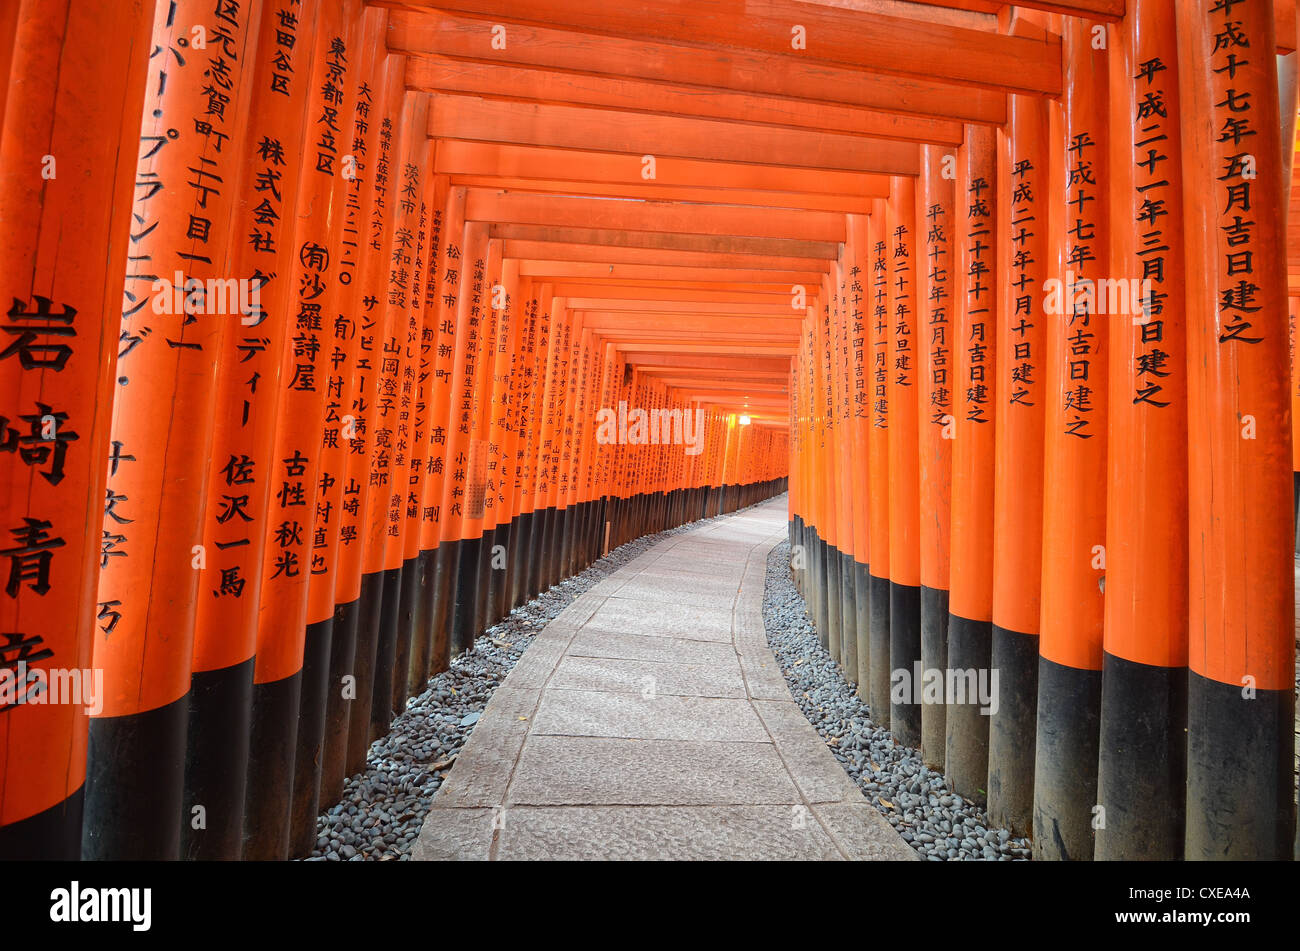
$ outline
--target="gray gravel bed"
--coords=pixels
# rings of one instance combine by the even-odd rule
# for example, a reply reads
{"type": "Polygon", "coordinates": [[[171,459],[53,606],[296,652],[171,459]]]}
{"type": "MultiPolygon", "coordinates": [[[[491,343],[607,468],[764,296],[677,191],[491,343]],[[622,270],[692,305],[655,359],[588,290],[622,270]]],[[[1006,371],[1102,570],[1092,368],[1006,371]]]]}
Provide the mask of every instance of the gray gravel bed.
{"type": "Polygon", "coordinates": [[[407,860],[438,789],[492,695],[539,632],[580,595],[667,536],[689,531],[713,519],[704,519],[630,541],[517,609],[477,638],[470,649],[453,659],[449,669],[430,679],[424,691],[408,701],[406,709],[393,720],[390,733],[370,745],[366,770],[346,780],[342,799],[319,816],[317,844],[307,861],[407,860]]]}
{"type": "Polygon", "coordinates": [[[986,813],[974,803],[953,792],[942,775],[923,765],[919,750],[899,745],[889,733],[870,719],[868,705],[856,696],[856,687],[822,647],[790,572],[790,546],[785,540],[774,548],[767,561],[764,601],[764,622],[769,644],[784,674],[793,698],[863,794],[922,857],[934,861],[965,859],[1010,861],[1030,859],[1030,840],[1012,836],[1007,830],[991,828],[986,813]]]}

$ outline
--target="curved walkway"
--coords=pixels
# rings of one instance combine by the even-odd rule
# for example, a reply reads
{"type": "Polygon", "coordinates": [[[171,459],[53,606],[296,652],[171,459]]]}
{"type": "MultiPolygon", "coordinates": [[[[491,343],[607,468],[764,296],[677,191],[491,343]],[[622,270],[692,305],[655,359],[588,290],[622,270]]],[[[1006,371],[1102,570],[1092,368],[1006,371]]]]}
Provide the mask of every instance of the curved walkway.
{"type": "Polygon", "coordinates": [[[764,635],[762,608],[766,556],[787,532],[785,496],[665,539],[581,596],[543,630],[495,694],[434,801],[413,853],[414,859],[916,859],[916,854],[865,800],[792,700],[764,635]]]}

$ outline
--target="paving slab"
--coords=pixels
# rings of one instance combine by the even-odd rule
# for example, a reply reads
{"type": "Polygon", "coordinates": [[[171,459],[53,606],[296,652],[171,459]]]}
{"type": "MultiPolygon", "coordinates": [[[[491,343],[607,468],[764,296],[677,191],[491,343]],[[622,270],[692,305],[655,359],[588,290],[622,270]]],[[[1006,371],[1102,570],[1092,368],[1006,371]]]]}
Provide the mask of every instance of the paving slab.
{"type": "Polygon", "coordinates": [[[495,694],[436,796],[411,857],[420,860],[726,860],[913,860],[916,854],[852,783],[792,699],[763,633],[762,606],[766,556],[787,532],[783,497],[667,538],[584,593],[542,630],[495,694]]]}
{"type": "Polygon", "coordinates": [[[697,665],[679,661],[656,661],[576,656],[572,651],[562,659],[549,683],[551,689],[591,690],[634,693],[644,696],[662,695],[744,699],[747,695],[739,664],[733,655],[726,664],[697,665]]]}

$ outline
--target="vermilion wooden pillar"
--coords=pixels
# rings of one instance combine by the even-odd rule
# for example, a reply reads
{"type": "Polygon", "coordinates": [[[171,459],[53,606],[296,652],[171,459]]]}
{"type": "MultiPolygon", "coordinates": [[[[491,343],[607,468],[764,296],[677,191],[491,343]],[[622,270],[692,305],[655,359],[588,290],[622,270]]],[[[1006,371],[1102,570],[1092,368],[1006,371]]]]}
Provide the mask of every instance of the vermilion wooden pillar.
{"type": "Polygon", "coordinates": [[[241,87],[253,48],[249,26],[258,22],[256,5],[217,9],[196,0],[157,4],[125,277],[111,441],[114,449],[105,496],[99,601],[118,618],[112,637],[95,639],[94,665],[104,671],[104,707],[91,722],[82,856],[97,859],[163,859],[179,857],[190,681],[198,573],[208,557],[201,544],[220,355],[224,337],[240,316],[239,305],[206,281],[224,277],[226,244],[246,119],[241,87]],[[190,45],[196,24],[213,40],[200,49],[190,45]]]}
{"type": "Polygon", "coordinates": [[[344,92],[356,67],[348,51],[355,48],[357,4],[345,9],[322,4],[318,15],[307,105],[309,134],[303,148],[301,178],[289,241],[293,252],[292,266],[285,276],[291,292],[283,319],[289,324],[280,373],[280,403],[271,459],[261,476],[271,483],[271,500],[266,521],[253,696],[248,792],[245,801],[244,858],[285,858],[289,850],[289,823],[307,628],[307,604],[318,459],[327,385],[328,345],[327,316],[337,312],[342,290],[336,243],[344,196],[342,128],[348,128],[352,110],[344,92]]]}
{"type": "Polygon", "coordinates": [[[944,769],[947,701],[943,686],[948,666],[948,642],[952,452],[955,429],[953,389],[953,244],[958,224],[954,193],[955,153],[947,147],[925,146],[922,150],[922,172],[917,184],[915,253],[917,286],[918,413],[919,443],[918,457],[921,606],[922,717],[921,750],[924,763],[940,771],[944,769]],[[941,679],[936,691],[933,672],[941,679]]]}
{"type": "Polygon", "coordinates": [[[269,473],[282,386],[280,374],[288,333],[287,309],[294,290],[286,278],[295,260],[291,209],[295,209],[303,152],[308,75],[312,54],[317,3],[294,5],[282,0],[263,4],[257,31],[257,52],[250,79],[246,129],[238,141],[238,197],[221,260],[225,274],[247,282],[258,298],[227,332],[221,354],[203,536],[207,565],[199,571],[188,732],[182,853],[185,858],[236,859],[241,853],[251,720],[258,609],[265,554],[267,512],[272,493],[269,473]],[[198,806],[206,821],[197,825],[190,816],[198,806]],[[282,25],[285,12],[296,18],[282,25]]]}
{"type": "Polygon", "coordinates": [[[997,710],[990,715],[988,808],[991,821],[1016,833],[1028,832],[1031,824],[1035,739],[1042,540],[1042,489],[1047,317],[1043,312],[1043,283],[1050,274],[1048,252],[1049,178],[1047,105],[1042,99],[1012,95],[1008,101],[1008,124],[998,162],[998,303],[996,341],[996,407],[993,593],[991,668],[998,675],[997,710]]]}
{"type": "Polygon", "coordinates": [[[870,574],[871,678],[869,708],[877,724],[885,728],[890,726],[890,590],[890,524],[892,515],[889,455],[890,397],[890,352],[889,261],[893,259],[889,251],[884,200],[876,199],[872,204],[868,230],[871,259],[871,300],[869,324],[870,358],[871,426],[869,442],[871,499],[868,513],[870,541],[870,574]]]}
{"type": "Polygon", "coordinates": [[[917,343],[917,331],[915,181],[901,176],[892,178],[886,221],[886,274],[889,290],[887,373],[890,408],[889,455],[890,647],[890,730],[901,744],[917,748],[921,741],[921,678],[916,675],[921,661],[920,603],[920,560],[918,446],[918,369],[923,358],[917,343]]]}
{"type": "Polygon", "coordinates": [[[1177,7],[1184,193],[1199,199],[1186,205],[1188,416],[1199,428],[1189,440],[1189,629],[1188,766],[1185,856],[1196,859],[1286,858],[1293,849],[1294,591],[1292,526],[1281,515],[1291,504],[1291,435],[1285,266],[1279,252],[1285,236],[1272,4],[1191,0],[1177,7]]]}
{"type": "Polygon", "coordinates": [[[995,425],[999,406],[995,393],[998,376],[998,299],[1003,290],[1001,269],[1008,265],[997,236],[1001,233],[999,183],[995,151],[997,133],[991,128],[967,125],[957,164],[954,235],[957,244],[953,344],[953,421],[950,584],[947,667],[962,675],[963,695],[948,697],[944,766],[955,791],[976,802],[986,801],[989,770],[989,726],[993,695],[990,690],[980,697],[980,677],[991,687],[995,425]]]}
{"type": "Polygon", "coordinates": [[[106,471],[115,455],[109,436],[121,295],[139,140],[154,3],[150,2],[89,2],[58,7],[26,0],[3,11],[9,82],[0,131],[0,299],[6,307],[0,329],[0,497],[3,537],[4,592],[0,596],[0,668],[14,693],[0,700],[0,859],[76,859],[80,854],[89,713],[113,685],[94,680],[92,641],[110,636],[122,618],[116,607],[97,600],[106,471]],[[61,703],[27,703],[41,693],[48,698],[50,670],[75,672],[82,695],[61,703]]]}
{"type": "Polygon", "coordinates": [[[1107,386],[1107,338],[1115,319],[1109,256],[1108,65],[1111,52],[1094,48],[1091,22],[1068,16],[1063,21],[1064,92],[1059,123],[1053,121],[1052,162],[1051,284],[1045,301],[1046,347],[1044,508],[1039,687],[1035,759],[1034,856],[1061,860],[1091,858],[1100,716],[1106,504],[1107,386]]]}
{"type": "MultiPolygon", "coordinates": [[[[853,516],[853,578],[855,605],[854,619],[857,659],[856,679],[858,697],[865,702],[869,701],[871,676],[870,624],[870,538],[869,523],[871,476],[870,467],[871,393],[869,353],[869,299],[870,267],[868,223],[866,215],[848,215],[849,238],[847,306],[849,317],[849,352],[850,432],[852,443],[851,475],[853,516]]],[[[797,395],[797,389],[790,389],[792,407],[797,395]]],[[[798,429],[792,426],[791,435],[797,435],[798,429]]]]}
{"type": "Polygon", "coordinates": [[[343,570],[350,580],[353,572],[360,572],[358,621],[353,666],[355,693],[350,700],[345,774],[359,771],[364,765],[370,737],[380,632],[385,616],[391,617],[396,596],[384,564],[391,490],[393,428],[396,412],[393,401],[399,386],[399,314],[387,305],[387,281],[396,228],[394,192],[398,189],[393,168],[398,159],[400,120],[403,107],[405,58],[387,57],[385,83],[375,113],[380,132],[372,158],[377,191],[367,218],[366,262],[363,277],[367,289],[361,300],[364,331],[369,338],[365,361],[373,378],[367,385],[372,395],[368,408],[357,418],[366,425],[366,459],[353,470],[367,486],[363,505],[358,508],[357,552],[346,546],[343,570]],[[385,599],[385,583],[390,588],[385,599]]]}
{"type": "Polygon", "coordinates": [[[1137,0],[1111,35],[1111,275],[1128,281],[1133,317],[1117,314],[1108,319],[1110,338],[1105,620],[1097,802],[1104,810],[1104,823],[1095,830],[1095,859],[1175,859],[1182,858],[1186,779],[1188,446],[1185,284],[1180,110],[1174,0],[1137,0]]]}
{"type": "Polygon", "coordinates": [[[355,143],[356,178],[350,181],[345,206],[345,232],[358,246],[346,258],[360,257],[360,263],[348,285],[348,315],[341,324],[347,350],[348,373],[343,378],[340,405],[331,411],[329,405],[322,440],[325,449],[337,438],[342,459],[326,458],[327,471],[337,472],[332,490],[338,497],[322,503],[333,522],[336,549],[330,574],[335,611],[330,655],[320,801],[328,805],[339,799],[348,770],[347,758],[352,721],[364,695],[366,704],[370,701],[376,601],[367,589],[362,570],[369,509],[374,497],[368,472],[374,441],[384,315],[379,305],[388,262],[381,243],[388,209],[388,180],[380,159],[382,135],[400,100],[403,60],[386,55],[371,68],[366,85],[358,88],[357,115],[366,120],[355,143]]]}

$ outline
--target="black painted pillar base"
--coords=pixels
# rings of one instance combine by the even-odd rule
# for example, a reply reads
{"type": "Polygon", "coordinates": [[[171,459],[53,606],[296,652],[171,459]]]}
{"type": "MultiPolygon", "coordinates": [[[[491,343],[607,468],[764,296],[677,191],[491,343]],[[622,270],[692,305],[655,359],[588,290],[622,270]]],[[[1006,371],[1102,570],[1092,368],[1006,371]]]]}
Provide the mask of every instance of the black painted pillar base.
{"type": "MultiPolygon", "coordinates": [[[[926,677],[937,676],[931,672],[937,671],[945,686],[947,681],[948,645],[949,593],[947,589],[932,588],[922,584],[920,591],[921,660],[926,677]]],[[[923,763],[938,772],[944,771],[946,736],[946,696],[938,703],[930,702],[927,695],[921,711],[921,740],[920,747],[923,763]]]]}
{"type": "Polygon", "coordinates": [[[382,570],[362,575],[359,602],[356,642],[352,672],[355,678],[355,696],[347,702],[348,729],[344,773],[345,777],[356,774],[364,768],[370,741],[370,721],[379,631],[383,602],[383,586],[385,574],[382,570]]]}
{"type": "Polygon", "coordinates": [[[876,724],[884,729],[889,729],[891,725],[890,684],[891,625],[890,602],[890,583],[888,579],[869,573],[870,605],[870,661],[871,673],[869,711],[876,724]]]}
{"type": "Polygon", "coordinates": [[[1103,659],[1097,803],[1105,808],[1105,825],[1095,832],[1094,853],[1095,860],[1181,860],[1184,853],[1187,751],[1186,726],[1188,669],[1145,665],[1107,653],[1103,659]]]}
{"type": "Polygon", "coordinates": [[[1243,696],[1243,685],[1220,683],[1189,671],[1187,793],[1185,856],[1186,860],[1281,860],[1291,857],[1295,832],[1293,792],[1295,698],[1293,689],[1273,690],[1255,689],[1253,698],[1243,696]]]}
{"type": "Polygon", "coordinates": [[[320,801],[329,806],[341,798],[347,773],[346,766],[352,700],[347,698],[356,694],[355,674],[357,637],[362,600],[358,599],[336,606],[334,615],[327,687],[320,801]]]}
{"type": "Polygon", "coordinates": [[[991,666],[998,676],[998,711],[989,718],[989,768],[987,809],[991,822],[1018,835],[1029,835],[1032,829],[1034,770],[1036,743],[1039,656],[1039,636],[1010,631],[994,624],[992,628],[991,666]]]}
{"type": "Polygon", "coordinates": [[[295,751],[300,701],[301,675],[301,671],[280,680],[254,685],[253,692],[248,779],[246,783],[243,860],[286,860],[289,855],[291,799],[294,779],[295,751]]]}
{"type": "Polygon", "coordinates": [[[920,747],[921,738],[921,692],[923,688],[922,678],[917,676],[921,661],[920,608],[920,588],[890,581],[890,730],[899,744],[914,748],[920,747]],[[906,679],[900,685],[900,678],[906,679]]]}
{"type": "Polygon", "coordinates": [[[88,759],[81,853],[84,860],[177,860],[180,856],[180,836],[189,694],[159,708],[126,716],[92,718],[89,726],[88,759]]]}
{"type": "Polygon", "coordinates": [[[993,684],[991,671],[992,625],[990,621],[973,620],[950,613],[948,620],[947,668],[953,672],[955,688],[960,685],[960,693],[946,698],[944,773],[956,793],[982,806],[986,803],[989,772],[989,734],[990,718],[998,698],[992,691],[993,684]],[[981,677],[989,691],[983,699],[980,695],[981,677]]]}
{"type": "Polygon", "coordinates": [[[291,816],[290,857],[304,857],[312,852],[316,839],[316,826],[320,803],[320,788],[331,649],[334,616],[322,621],[307,625],[299,702],[299,721],[296,740],[295,767],[291,816]]]}
{"type": "Polygon", "coordinates": [[[404,566],[400,565],[383,571],[383,588],[376,646],[368,735],[368,745],[388,733],[392,717],[392,689],[397,647],[398,633],[401,617],[401,594],[403,582],[404,566]]]}
{"type": "Polygon", "coordinates": [[[255,662],[251,657],[242,663],[216,670],[192,673],[188,720],[184,804],[181,819],[181,856],[188,860],[239,860],[242,849],[243,810],[248,766],[250,720],[255,662]]]}
{"type": "Polygon", "coordinates": [[[82,842],[82,823],[84,811],[84,785],[62,801],[37,813],[15,822],[0,826],[0,861],[75,861],[80,857],[82,842]]]}
{"type": "Polygon", "coordinates": [[[1102,671],[1073,668],[1040,656],[1037,714],[1034,793],[1033,858],[1049,860],[1091,860],[1093,856],[1093,822],[1097,803],[1097,771],[1102,671]]]}

